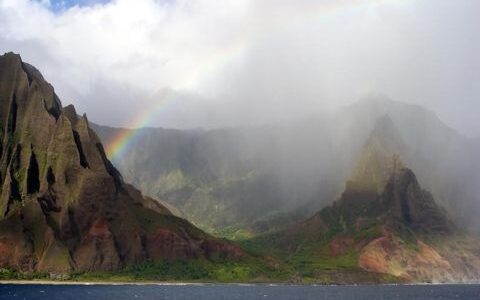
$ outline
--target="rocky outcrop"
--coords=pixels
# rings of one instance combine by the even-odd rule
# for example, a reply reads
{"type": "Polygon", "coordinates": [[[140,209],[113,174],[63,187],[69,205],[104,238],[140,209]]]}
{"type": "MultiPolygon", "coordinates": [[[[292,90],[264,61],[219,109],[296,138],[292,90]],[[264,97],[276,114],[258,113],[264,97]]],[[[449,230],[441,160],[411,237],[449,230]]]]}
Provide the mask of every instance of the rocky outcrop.
{"type": "Polygon", "coordinates": [[[447,235],[432,241],[428,236],[422,236],[428,240],[424,241],[418,239],[413,243],[406,241],[393,233],[385,231],[383,236],[373,240],[366,246],[361,251],[358,262],[360,267],[368,271],[377,273],[390,274],[398,277],[410,282],[477,282],[480,277],[480,258],[478,254],[480,250],[480,244],[477,240],[462,236],[457,236],[447,235]]]}
{"type": "Polygon", "coordinates": [[[433,248],[419,240],[416,248],[409,247],[403,240],[390,234],[374,240],[364,247],[359,258],[359,266],[367,271],[379,273],[387,273],[404,279],[408,281],[450,281],[455,280],[455,271],[449,261],[443,257],[433,248]]]}
{"type": "Polygon", "coordinates": [[[134,188],[124,183],[120,174],[106,157],[103,147],[95,132],[91,130],[86,115],[79,116],[72,105],[63,108],[51,85],[46,82],[38,70],[22,61],[19,55],[8,53],[0,57],[0,267],[8,267],[27,272],[35,271],[61,273],[102,270],[114,270],[149,259],[178,259],[208,257],[214,252],[223,257],[240,257],[242,251],[236,247],[208,236],[184,220],[173,216],[167,208],[149,198],[145,198],[134,188]],[[223,245],[223,247],[211,247],[212,243],[223,245]]]}
{"type": "Polygon", "coordinates": [[[390,209],[386,221],[394,226],[396,222],[416,232],[433,233],[451,233],[455,232],[455,226],[449,218],[446,211],[436,203],[431,194],[420,187],[415,175],[410,169],[403,168],[392,174],[384,188],[384,192],[381,198],[382,204],[390,209]]]}
{"type": "Polygon", "coordinates": [[[377,123],[365,145],[352,174],[351,179],[347,181],[345,189],[340,198],[335,202],[329,212],[342,217],[343,226],[348,230],[352,229],[359,230],[375,224],[383,224],[395,231],[407,229],[417,232],[432,233],[447,233],[455,231],[455,227],[444,209],[436,203],[433,197],[429,192],[422,189],[413,171],[405,166],[395,149],[404,147],[402,141],[388,116],[384,116],[377,123]]]}

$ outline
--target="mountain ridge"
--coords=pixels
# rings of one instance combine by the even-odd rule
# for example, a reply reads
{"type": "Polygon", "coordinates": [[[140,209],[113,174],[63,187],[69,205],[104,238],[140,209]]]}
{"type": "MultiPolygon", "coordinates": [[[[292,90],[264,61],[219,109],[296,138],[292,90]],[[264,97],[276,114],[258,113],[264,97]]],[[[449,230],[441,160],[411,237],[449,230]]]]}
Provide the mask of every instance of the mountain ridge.
{"type": "MultiPolygon", "coordinates": [[[[404,133],[401,113],[383,110],[352,116],[352,110],[332,123],[327,120],[310,120],[288,127],[253,129],[222,129],[211,131],[177,131],[148,129],[147,147],[133,153],[150,166],[160,167],[163,173],[157,174],[157,182],[168,189],[167,200],[182,204],[182,212],[195,212],[197,220],[207,216],[210,223],[236,235],[243,246],[210,236],[182,218],[171,204],[144,195],[126,180],[107,157],[104,147],[85,115],[79,116],[72,105],[63,107],[53,88],[35,68],[22,62],[20,56],[10,53],[0,57],[0,276],[35,276],[43,273],[59,279],[94,273],[156,279],[220,279],[225,281],[274,280],[297,282],[345,283],[400,282],[460,282],[480,279],[480,241],[455,221],[450,212],[424,184],[438,176],[419,178],[416,173],[428,174],[428,158],[417,153],[427,153],[446,140],[458,140],[440,132],[420,147],[411,142],[419,139],[404,133]],[[155,150],[162,147],[156,159],[152,159],[149,146],[155,150]],[[305,207],[304,213],[294,211],[301,206],[305,207]],[[306,132],[301,131],[305,124],[311,125],[306,132]],[[312,142],[312,148],[300,147],[312,142]]],[[[454,162],[445,163],[434,159],[450,156],[441,151],[430,155],[438,165],[450,167],[454,162]]],[[[418,131],[425,134],[435,121],[426,120],[418,131]]],[[[157,168],[145,168],[153,177],[157,168]]],[[[451,149],[463,148],[456,144],[451,149]]]]}
{"type": "MultiPolygon", "coordinates": [[[[422,185],[432,192],[436,199],[451,212],[457,222],[476,231],[480,228],[474,217],[480,209],[474,181],[480,174],[475,164],[477,148],[473,140],[463,137],[441,122],[436,115],[418,105],[406,104],[383,97],[370,100],[363,100],[347,106],[329,116],[261,127],[189,131],[162,129],[150,129],[139,136],[113,163],[122,170],[126,178],[133,181],[147,194],[176,206],[191,220],[205,230],[223,236],[240,237],[274,229],[280,223],[300,221],[312,211],[331,204],[331,200],[342,191],[344,181],[348,178],[349,172],[378,118],[388,115],[397,129],[395,140],[403,140],[398,150],[402,158],[414,171],[422,185]],[[168,165],[155,159],[158,152],[169,159],[168,165]],[[141,154],[132,152],[137,147],[145,150],[141,154]],[[247,207],[254,208],[243,213],[242,208],[247,207]],[[269,204],[261,207],[255,204],[260,202],[269,204]],[[244,197],[238,197],[238,190],[242,191],[244,197]]],[[[122,130],[110,128],[95,127],[109,149],[111,140],[122,130]]]]}
{"type": "Polygon", "coordinates": [[[246,255],[239,247],[228,242],[214,238],[196,228],[187,221],[172,215],[169,209],[149,197],[145,197],[137,190],[124,182],[122,176],[107,158],[102,143],[90,126],[86,115],[79,116],[72,105],[63,107],[53,88],[34,67],[24,63],[19,55],[8,53],[0,57],[0,176],[1,182],[0,205],[0,267],[9,268],[26,273],[36,273],[71,274],[77,272],[115,271],[150,260],[209,259],[213,257],[222,257],[234,260],[246,255]]]}
{"type": "Polygon", "coordinates": [[[346,272],[358,272],[362,271],[393,276],[398,280],[408,282],[457,282],[477,280],[480,275],[480,260],[478,256],[480,245],[478,239],[468,234],[453,223],[446,210],[437,203],[432,195],[421,187],[412,170],[405,166],[395,152],[381,152],[371,151],[377,147],[385,150],[388,146],[378,145],[383,142],[388,145],[391,134],[378,134],[394,130],[393,127],[384,127],[385,121],[380,119],[373,130],[363,149],[366,154],[360,154],[357,163],[362,169],[365,162],[362,158],[368,155],[371,168],[366,179],[358,174],[357,167],[353,168],[351,178],[346,183],[343,193],[329,206],[322,209],[311,217],[288,228],[275,233],[257,237],[255,243],[264,244],[266,254],[280,248],[287,252],[286,259],[299,266],[303,266],[305,272],[316,277],[322,276],[331,269],[346,272]],[[382,167],[376,167],[380,164],[386,164],[382,167]],[[379,161],[375,164],[371,163],[375,160],[379,161]]]}

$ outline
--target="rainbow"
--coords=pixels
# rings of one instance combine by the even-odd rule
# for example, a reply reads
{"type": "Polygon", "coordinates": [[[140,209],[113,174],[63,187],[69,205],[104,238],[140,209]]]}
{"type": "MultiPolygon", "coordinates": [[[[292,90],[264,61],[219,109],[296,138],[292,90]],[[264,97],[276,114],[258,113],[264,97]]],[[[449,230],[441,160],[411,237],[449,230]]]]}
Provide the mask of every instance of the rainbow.
{"type": "MultiPolygon", "coordinates": [[[[388,3],[405,3],[409,0],[336,0],[329,4],[314,2],[301,13],[299,17],[293,19],[286,23],[277,24],[273,23],[267,28],[262,28],[261,34],[255,33],[254,37],[257,39],[286,30],[296,23],[304,22],[305,20],[321,18],[327,20],[335,17],[348,15],[362,9],[368,8],[372,5],[388,3]]],[[[168,104],[174,100],[174,96],[170,91],[166,90],[160,93],[153,106],[148,108],[141,114],[137,116],[129,122],[128,129],[122,130],[108,143],[107,150],[107,154],[109,158],[114,160],[120,157],[126,152],[130,145],[141,136],[141,129],[150,125],[156,117],[168,104]]],[[[218,73],[226,66],[242,57],[242,55],[246,50],[247,41],[241,38],[239,38],[227,46],[211,53],[207,59],[193,70],[189,72],[187,76],[176,85],[181,88],[187,88],[208,77],[218,73]]]]}
{"type": "MultiPolygon", "coordinates": [[[[161,110],[163,110],[175,97],[170,90],[166,89],[155,95],[155,105],[154,105],[131,121],[129,126],[127,126],[128,129],[121,130],[108,145],[109,145],[106,150],[108,158],[114,160],[122,156],[133,142],[133,141],[138,140],[141,135],[141,128],[149,126],[161,110]]],[[[242,43],[238,42],[228,47],[216,52],[210,55],[209,60],[190,72],[188,77],[183,80],[179,85],[181,87],[188,87],[194,84],[198,78],[205,78],[204,74],[211,74],[218,70],[221,66],[229,64],[227,63],[242,54],[244,48],[242,43]]]]}

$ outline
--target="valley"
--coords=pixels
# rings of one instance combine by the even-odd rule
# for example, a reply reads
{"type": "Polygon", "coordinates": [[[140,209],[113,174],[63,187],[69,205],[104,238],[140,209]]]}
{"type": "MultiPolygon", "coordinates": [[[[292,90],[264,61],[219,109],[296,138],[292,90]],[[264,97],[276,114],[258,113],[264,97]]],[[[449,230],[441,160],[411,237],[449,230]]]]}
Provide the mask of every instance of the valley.
{"type": "Polygon", "coordinates": [[[91,124],[85,114],[80,116],[72,105],[63,107],[53,88],[36,68],[24,62],[18,54],[7,53],[0,57],[0,120],[1,124],[0,163],[0,279],[34,280],[38,279],[89,281],[279,282],[337,284],[436,282],[472,282],[480,277],[480,243],[475,216],[480,210],[476,191],[480,167],[475,159],[479,143],[456,132],[424,108],[383,98],[365,99],[328,116],[307,118],[286,124],[274,124],[257,127],[184,130],[156,128],[122,129],[91,124]],[[120,151],[114,151],[119,135],[131,138],[120,151]]]}

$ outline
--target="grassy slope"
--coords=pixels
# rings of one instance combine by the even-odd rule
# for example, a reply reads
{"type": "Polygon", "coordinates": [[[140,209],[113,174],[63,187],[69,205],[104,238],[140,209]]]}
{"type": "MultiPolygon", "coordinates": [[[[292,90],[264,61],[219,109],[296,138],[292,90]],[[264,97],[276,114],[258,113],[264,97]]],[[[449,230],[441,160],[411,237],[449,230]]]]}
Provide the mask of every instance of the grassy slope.
{"type": "MultiPolygon", "coordinates": [[[[278,236],[272,235],[266,235],[253,239],[241,241],[241,245],[251,254],[238,261],[231,261],[219,259],[208,260],[170,261],[150,261],[115,272],[100,272],[75,274],[64,277],[51,274],[24,274],[5,269],[0,269],[0,279],[65,279],[76,281],[178,281],[201,282],[274,282],[313,283],[380,283],[399,282],[400,280],[395,277],[365,272],[359,268],[357,263],[359,251],[350,246],[342,255],[333,256],[329,253],[327,240],[315,241],[304,241],[297,249],[290,249],[279,242],[278,236]]],[[[373,234],[365,231],[364,235],[373,234]]]]}
{"type": "MultiPolygon", "coordinates": [[[[382,235],[381,225],[376,224],[359,231],[349,230],[341,231],[340,226],[330,225],[332,229],[322,234],[317,232],[313,234],[303,231],[297,231],[292,233],[280,232],[273,234],[267,234],[248,239],[237,241],[250,254],[237,261],[230,261],[219,258],[182,261],[150,261],[115,272],[103,272],[74,274],[68,277],[58,277],[47,274],[23,274],[6,269],[0,270],[0,279],[67,279],[77,281],[177,281],[202,282],[284,282],[307,283],[383,283],[402,282],[402,280],[393,276],[370,273],[363,270],[357,265],[362,246],[382,235]],[[343,238],[348,239],[352,242],[342,246],[340,253],[332,254],[331,243],[336,238],[343,238]]],[[[415,237],[404,236],[405,240],[415,249],[415,237]]],[[[175,222],[163,220],[175,227],[175,222]]],[[[150,226],[148,220],[144,226],[150,226]]],[[[183,220],[172,217],[179,222],[183,220]]]]}
{"type": "Polygon", "coordinates": [[[266,235],[241,242],[243,247],[253,252],[272,257],[273,260],[279,262],[282,269],[289,275],[289,280],[307,283],[311,282],[320,283],[382,283],[401,282],[402,280],[393,276],[370,273],[363,270],[358,266],[358,258],[360,254],[360,250],[356,245],[375,239],[381,234],[376,226],[362,231],[353,236],[345,235],[344,237],[351,237],[353,241],[351,245],[345,246],[341,253],[334,255],[331,253],[330,246],[333,236],[327,235],[320,239],[315,240],[299,234],[287,242],[279,235],[266,235]],[[296,245],[293,249],[290,245],[296,245]]]}

